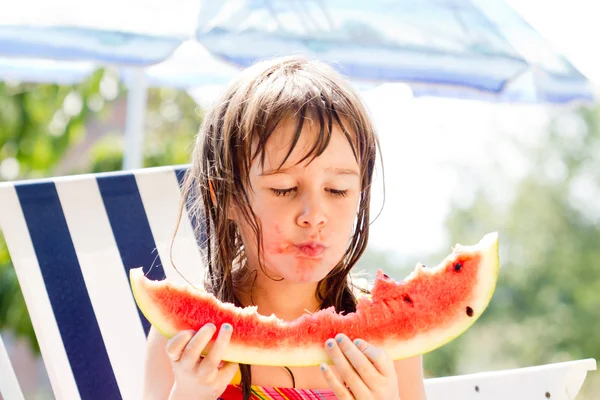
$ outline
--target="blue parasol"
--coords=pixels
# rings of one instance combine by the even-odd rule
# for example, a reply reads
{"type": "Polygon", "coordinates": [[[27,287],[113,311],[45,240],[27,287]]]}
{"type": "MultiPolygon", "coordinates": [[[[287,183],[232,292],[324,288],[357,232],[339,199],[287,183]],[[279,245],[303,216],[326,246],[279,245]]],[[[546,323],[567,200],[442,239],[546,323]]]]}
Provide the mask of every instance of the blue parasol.
{"type": "MultiPolygon", "coordinates": [[[[592,85],[566,58],[552,49],[548,43],[502,0],[173,0],[105,0],[101,2],[66,0],[21,0],[2,10],[0,17],[0,79],[67,82],[81,80],[96,67],[110,65],[119,67],[137,103],[129,108],[142,112],[145,100],[144,92],[148,86],[168,86],[190,89],[222,85],[239,69],[264,58],[288,54],[305,54],[330,63],[355,82],[371,85],[383,82],[404,82],[410,86],[415,96],[438,96],[508,102],[565,103],[594,100],[592,85]]],[[[132,151],[139,146],[142,117],[133,115],[139,138],[131,142],[132,151]]]]}

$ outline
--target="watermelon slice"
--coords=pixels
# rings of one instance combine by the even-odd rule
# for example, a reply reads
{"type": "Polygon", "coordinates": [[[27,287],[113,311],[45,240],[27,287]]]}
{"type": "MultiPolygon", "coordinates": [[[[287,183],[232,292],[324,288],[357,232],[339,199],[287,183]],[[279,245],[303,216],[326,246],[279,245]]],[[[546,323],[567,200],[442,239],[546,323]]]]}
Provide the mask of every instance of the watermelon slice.
{"type": "Polygon", "coordinates": [[[223,360],[258,365],[287,366],[307,366],[330,362],[324,347],[325,341],[339,333],[344,333],[352,339],[359,337],[385,350],[394,359],[401,359],[431,351],[454,339],[471,326],[488,305],[496,286],[499,264],[497,233],[492,233],[485,236],[478,244],[471,246],[457,245],[452,253],[438,266],[431,268],[420,265],[403,281],[395,282],[379,271],[369,296],[360,297],[356,312],[343,315],[331,308],[305,315],[289,323],[272,316],[258,315],[256,307],[241,308],[218,300],[211,294],[188,285],[177,284],[168,280],[154,281],[145,278],[142,268],[131,269],[130,277],[133,293],[139,307],[150,322],[165,336],[171,337],[182,330],[197,330],[210,321],[218,327],[225,322],[233,325],[233,335],[223,360]]]}

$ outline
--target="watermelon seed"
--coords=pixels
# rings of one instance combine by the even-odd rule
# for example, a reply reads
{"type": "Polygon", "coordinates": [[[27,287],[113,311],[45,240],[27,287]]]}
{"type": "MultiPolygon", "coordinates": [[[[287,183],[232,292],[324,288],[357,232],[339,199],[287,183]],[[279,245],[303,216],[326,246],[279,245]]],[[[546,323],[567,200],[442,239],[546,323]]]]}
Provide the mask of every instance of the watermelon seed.
{"type": "Polygon", "coordinates": [[[466,310],[467,315],[470,317],[472,317],[474,313],[473,309],[471,307],[467,307],[466,310]]]}
{"type": "Polygon", "coordinates": [[[411,300],[410,296],[405,294],[404,296],[403,294],[403,300],[407,303],[412,305],[413,303],[412,298],[411,300]]]}
{"type": "Polygon", "coordinates": [[[462,263],[457,263],[455,264],[454,265],[454,269],[457,273],[458,272],[462,269],[462,263]]]}
{"type": "Polygon", "coordinates": [[[545,395],[545,397],[549,399],[550,397],[551,399],[551,396],[549,392],[546,392],[545,395]]]}
{"type": "Polygon", "coordinates": [[[388,275],[387,274],[383,274],[383,277],[386,279],[390,279],[388,275]]]}
{"type": "Polygon", "coordinates": [[[479,386],[476,385],[475,387],[475,391],[478,392],[479,392],[480,388],[479,390],[479,386]]]}

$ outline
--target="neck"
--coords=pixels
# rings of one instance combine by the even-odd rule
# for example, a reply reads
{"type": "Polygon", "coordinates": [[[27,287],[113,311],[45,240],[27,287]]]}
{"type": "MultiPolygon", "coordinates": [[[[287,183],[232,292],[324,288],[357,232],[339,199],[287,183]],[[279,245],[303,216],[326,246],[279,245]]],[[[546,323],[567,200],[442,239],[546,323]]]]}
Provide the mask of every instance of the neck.
{"type": "Polygon", "coordinates": [[[256,273],[256,279],[253,285],[251,280],[250,285],[241,296],[241,300],[244,306],[250,305],[254,305],[258,307],[258,313],[262,315],[268,316],[272,314],[283,320],[289,321],[294,320],[307,313],[312,313],[318,311],[320,307],[320,302],[317,297],[316,292],[318,283],[298,283],[284,280],[274,276],[268,277],[259,268],[256,273]]]}

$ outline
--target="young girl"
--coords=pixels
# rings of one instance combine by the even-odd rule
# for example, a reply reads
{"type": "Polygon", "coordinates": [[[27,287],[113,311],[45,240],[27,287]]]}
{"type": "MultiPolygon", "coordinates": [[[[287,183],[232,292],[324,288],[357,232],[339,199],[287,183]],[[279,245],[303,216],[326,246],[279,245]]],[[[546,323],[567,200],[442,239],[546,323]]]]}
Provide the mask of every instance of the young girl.
{"type": "MultiPolygon", "coordinates": [[[[306,313],[333,306],[339,312],[355,312],[356,291],[351,282],[349,273],[365,249],[368,241],[370,192],[378,142],[367,112],[351,85],[326,64],[291,56],[260,63],[247,69],[230,85],[214,108],[206,115],[196,142],[185,185],[191,216],[203,222],[204,246],[207,269],[206,286],[218,299],[241,306],[257,305],[259,314],[276,316],[284,320],[293,320],[306,313]]],[[[231,399],[338,399],[420,400],[425,398],[421,356],[394,362],[383,350],[341,332],[322,345],[334,363],[315,367],[277,367],[239,365],[221,361],[221,356],[233,332],[231,325],[223,324],[217,333],[214,324],[207,324],[197,332],[185,331],[168,340],[151,328],[145,370],[144,399],[200,400],[231,399]],[[200,355],[216,332],[217,339],[205,358],[200,355]]]]}

